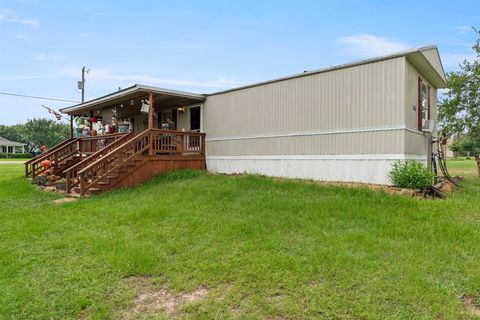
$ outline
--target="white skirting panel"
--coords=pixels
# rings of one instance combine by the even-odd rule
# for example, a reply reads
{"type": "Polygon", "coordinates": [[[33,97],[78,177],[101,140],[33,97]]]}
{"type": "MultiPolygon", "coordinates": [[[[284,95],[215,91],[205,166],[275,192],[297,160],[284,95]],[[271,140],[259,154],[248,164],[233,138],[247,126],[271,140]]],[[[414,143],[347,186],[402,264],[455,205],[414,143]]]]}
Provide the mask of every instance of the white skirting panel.
{"type": "Polygon", "coordinates": [[[416,160],[427,164],[427,156],[423,155],[393,154],[361,154],[357,155],[288,155],[266,156],[206,156],[207,168],[210,172],[225,173],[250,173],[278,177],[308,179],[328,181],[334,181],[357,182],[390,185],[389,173],[392,165],[396,160],[416,160]]]}

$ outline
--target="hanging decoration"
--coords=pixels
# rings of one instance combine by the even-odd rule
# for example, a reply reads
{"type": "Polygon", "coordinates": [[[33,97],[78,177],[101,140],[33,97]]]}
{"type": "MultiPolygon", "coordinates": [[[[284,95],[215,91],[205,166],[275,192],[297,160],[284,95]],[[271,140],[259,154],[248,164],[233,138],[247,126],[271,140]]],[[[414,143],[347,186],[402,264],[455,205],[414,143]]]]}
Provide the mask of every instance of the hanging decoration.
{"type": "Polygon", "coordinates": [[[142,105],[140,111],[140,112],[145,113],[149,113],[149,108],[150,108],[149,104],[144,102],[145,101],[142,101],[142,105]]]}

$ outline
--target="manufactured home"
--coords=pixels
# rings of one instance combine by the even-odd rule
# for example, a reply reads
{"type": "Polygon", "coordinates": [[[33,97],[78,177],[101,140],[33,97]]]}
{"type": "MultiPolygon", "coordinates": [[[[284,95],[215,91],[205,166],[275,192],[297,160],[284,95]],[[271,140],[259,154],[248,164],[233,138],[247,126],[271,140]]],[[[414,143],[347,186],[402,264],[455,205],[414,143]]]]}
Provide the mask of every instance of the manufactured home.
{"type": "MultiPolygon", "coordinates": [[[[71,139],[51,152],[63,152],[61,160],[50,157],[58,171],[66,174],[70,192],[85,194],[117,187],[135,185],[162,171],[186,167],[201,168],[220,173],[252,173],[278,177],[388,184],[391,165],[397,160],[410,159],[429,164],[432,151],[432,141],[436,137],[437,89],[446,87],[446,79],[437,47],[429,46],[380,57],[303,73],[209,94],[196,94],[141,85],[135,85],[87,102],[65,108],[60,111],[84,122],[83,136],[71,139]]],[[[41,160],[32,160],[26,167],[26,173],[34,175],[40,171],[38,164],[41,160]]]]}

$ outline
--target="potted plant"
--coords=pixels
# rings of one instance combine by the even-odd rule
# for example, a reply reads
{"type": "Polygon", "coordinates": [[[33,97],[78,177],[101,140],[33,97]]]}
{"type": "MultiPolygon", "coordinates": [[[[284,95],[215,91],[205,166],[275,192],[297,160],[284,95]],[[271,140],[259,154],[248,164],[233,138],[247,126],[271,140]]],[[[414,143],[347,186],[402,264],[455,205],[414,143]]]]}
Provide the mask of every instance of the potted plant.
{"type": "Polygon", "coordinates": [[[75,122],[77,126],[75,129],[76,135],[76,137],[78,137],[82,134],[83,130],[85,127],[85,122],[83,118],[84,117],[79,116],[77,117],[75,117],[75,122]]]}
{"type": "Polygon", "coordinates": [[[55,186],[57,190],[66,190],[66,182],[67,182],[65,178],[62,178],[60,179],[55,182],[55,186]]]}
{"type": "Polygon", "coordinates": [[[46,186],[47,182],[47,175],[42,173],[36,176],[35,177],[32,182],[37,185],[40,186],[46,186]]]}

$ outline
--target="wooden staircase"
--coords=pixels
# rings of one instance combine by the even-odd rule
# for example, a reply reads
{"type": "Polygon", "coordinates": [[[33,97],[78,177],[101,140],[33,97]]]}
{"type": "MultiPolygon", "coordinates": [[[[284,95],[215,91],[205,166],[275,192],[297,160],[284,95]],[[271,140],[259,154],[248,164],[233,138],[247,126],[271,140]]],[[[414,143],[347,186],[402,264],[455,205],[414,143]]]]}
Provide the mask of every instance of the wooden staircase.
{"type": "Polygon", "coordinates": [[[122,187],[134,186],[161,172],[182,168],[190,168],[205,169],[205,133],[186,132],[152,129],[147,129],[139,134],[125,137],[117,141],[108,148],[99,151],[76,165],[65,171],[67,175],[67,194],[76,197],[87,196],[122,187]]]}
{"type": "Polygon", "coordinates": [[[148,129],[136,135],[131,132],[104,136],[72,139],[63,142],[37,157],[25,163],[25,175],[34,178],[45,170],[40,163],[45,160],[49,160],[52,164],[53,174],[66,177],[67,195],[75,197],[86,196],[117,188],[134,186],[161,172],[183,168],[205,169],[205,133],[175,131],[155,129],[148,129]]]}
{"type": "Polygon", "coordinates": [[[125,133],[121,133],[104,136],[86,137],[65,140],[49,150],[26,162],[25,163],[25,176],[33,179],[45,170],[41,164],[41,162],[46,160],[50,161],[53,174],[63,176],[64,171],[80,162],[100,150],[126,135],[125,133]]]}

